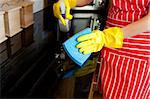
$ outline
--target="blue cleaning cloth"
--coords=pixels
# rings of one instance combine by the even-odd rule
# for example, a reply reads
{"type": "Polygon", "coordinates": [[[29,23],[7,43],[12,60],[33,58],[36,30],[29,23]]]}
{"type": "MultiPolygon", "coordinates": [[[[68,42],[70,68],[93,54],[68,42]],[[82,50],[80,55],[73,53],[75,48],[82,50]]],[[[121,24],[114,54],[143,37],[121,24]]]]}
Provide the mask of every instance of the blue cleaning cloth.
{"type": "Polygon", "coordinates": [[[80,49],[76,48],[76,46],[79,42],[77,40],[78,37],[84,35],[84,34],[88,34],[91,33],[91,29],[89,28],[87,28],[83,30],[78,33],[77,33],[73,36],[63,43],[63,46],[65,51],[72,60],[81,67],[82,67],[88,58],[90,57],[91,53],[89,54],[84,55],[83,53],[79,52],[79,50],[80,49]]]}

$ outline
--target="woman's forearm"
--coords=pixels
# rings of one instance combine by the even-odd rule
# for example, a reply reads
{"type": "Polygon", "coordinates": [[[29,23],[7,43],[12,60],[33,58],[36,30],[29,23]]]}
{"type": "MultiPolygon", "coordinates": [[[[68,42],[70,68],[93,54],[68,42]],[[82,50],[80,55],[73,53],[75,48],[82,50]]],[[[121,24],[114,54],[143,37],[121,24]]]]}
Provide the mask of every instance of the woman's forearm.
{"type": "Polygon", "coordinates": [[[94,0],[76,0],[76,5],[79,6],[84,6],[89,4],[94,0]]]}
{"type": "Polygon", "coordinates": [[[123,28],[122,29],[122,30],[124,34],[124,38],[130,37],[138,34],[142,32],[149,31],[150,31],[150,13],[141,19],[128,25],[123,28]]]}

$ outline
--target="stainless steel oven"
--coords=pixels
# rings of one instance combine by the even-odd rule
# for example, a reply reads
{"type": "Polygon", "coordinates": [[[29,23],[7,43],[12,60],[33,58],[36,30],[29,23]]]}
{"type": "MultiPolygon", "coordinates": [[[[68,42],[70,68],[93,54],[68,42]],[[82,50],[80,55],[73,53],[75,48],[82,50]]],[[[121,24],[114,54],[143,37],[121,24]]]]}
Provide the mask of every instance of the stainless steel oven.
{"type": "MultiPolygon", "coordinates": [[[[63,65],[64,60],[66,60],[67,56],[62,46],[62,43],[72,36],[73,35],[86,28],[89,27],[93,30],[95,29],[99,29],[102,30],[105,25],[105,20],[106,16],[105,18],[107,4],[106,0],[94,0],[92,3],[86,6],[82,7],[76,7],[71,10],[71,14],[73,15],[73,19],[71,21],[71,27],[69,31],[70,32],[64,32],[60,31],[58,23],[57,26],[57,35],[58,47],[59,51],[55,53],[55,58],[59,60],[58,63],[60,64],[58,69],[56,69],[56,71],[58,75],[65,74],[66,72],[63,68],[63,67],[62,63],[63,65]]],[[[71,67],[71,69],[73,68],[75,67],[71,67]]],[[[69,69],[70,71],[70,68],[69,69]]]]}
{"type": "MultiPolygon", "coordinates": [[[[107,2],[109,0],[93,0],[93,2],[88,5],[81,7],[76,7],[72,9],[71,10],[71,14],[73,15],[73,19],[71,20],[71,24],[70,28],[71,26],[69,33],[68,32],[69,36],[72,36],[74,33],[77,33],[82,30],[88,27],[90,27],[92,30],[97,29],[103,29],[105,21],[105,16],[106,12],[107,2]],[[72,35],[70,35],[71,33],[72,35]]],[[[59,26],[58,24],[57,33],[57,40],[60,41],[60,38],[63,36],[60,30],[59,31],[59,26]]],[[[66,32],[65,34],[67,34],[66,32]]]]}
{"type": "Polygon", "coordinates": [[[71,24],[73,32],[76,33],[86,28],[86,27],[90,27],[92,30],[97,29],[103,29],[105,22],[105,17],[106,19],[105,15],[108,13],[106,13],[107,9],[106,11],[107,5],[107,0],[93,0],[93,2],[86,6],[80,7],[76,7],[72,9],[73,20],[72,21],[72,26],[71,24]]]}
{"type": "Polygon", "coordinates": [[[77,33],[82,30],[88,27],[90,27],[93,31],[95,29],[99,29],[101,25],[100,20],[99,22],[100,18],[99,15],[95,13],[89,14],[91,13],[87,13],[81,14],[82,13],[77,13],[72,15],[74,16],[74,17],[72,21],[72,25],[71,28],[72,26],[72,31],[75,33],[77,33]]]}

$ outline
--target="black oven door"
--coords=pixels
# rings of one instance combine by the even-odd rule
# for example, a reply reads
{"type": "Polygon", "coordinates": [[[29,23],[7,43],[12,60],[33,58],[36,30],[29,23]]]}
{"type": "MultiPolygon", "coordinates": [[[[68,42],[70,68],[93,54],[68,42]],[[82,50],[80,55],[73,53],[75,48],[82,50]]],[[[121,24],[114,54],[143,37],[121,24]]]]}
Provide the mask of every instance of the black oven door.
{"type": "Polygon", "coordinates": [[[95,29],[102,30],[104,27],[104,22],[105,22],[103,18],[103,17],[96,13],[74,13],[73,15],[74,17],[72,21],[72,25],[71,25],[73,33],[77,33],[82,30],[88,27],[92,29],[93,30],[97,30],[95,29]]]}

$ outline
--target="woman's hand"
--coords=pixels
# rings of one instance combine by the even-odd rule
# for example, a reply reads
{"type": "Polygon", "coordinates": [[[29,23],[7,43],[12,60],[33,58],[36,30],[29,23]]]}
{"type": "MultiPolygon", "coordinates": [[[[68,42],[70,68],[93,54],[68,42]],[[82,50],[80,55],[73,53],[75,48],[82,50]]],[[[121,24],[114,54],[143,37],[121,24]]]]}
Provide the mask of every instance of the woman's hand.
{"type": "Polygon", "coordinates": [[[105,42],[104,38],[105,40],[104,35],[104,33],[103,32],[98,30],[94,30],[92,33],[81,36],[77,39],[78,41],[79,42],[80,42],[76,47],[80,49],[79,51],[84,53],[82,54],[88,54],[92,52],[96,52],[101,50],[104,45],[104,40],[105,42]]]}
{"type": "Polygon", "coordinates": [[[80,52],[83,52],[83,54],[88,54],[92,52],[96,52],[100,51],[103,47],[103,46],[107,47],[116,48],[121,48],[123,44],[123,33],[121,29],[122,28],[116,27],[111,27],[113,28],[109,28],[102,31],[96,30],[94,30],[91,34],[87,34],[79,37],[77,40],[80,42],[76,47],[80,49],[80,52]]]}
{"type": "MultiPolygon", "coordinates": [[[[67,19],[71,20],[72,19],[72,15],[70,13],[70,9],[76,6],[76,0],[64,0],[66,10],[65,17],[67,19]]],[[[60,1],[59,1],[55,3],[54,2],[53,8],[53,12],[55,17],[59,19],[65,26],[66,24],[65,19],[62,17],[60,9],[60,1]]]]}

